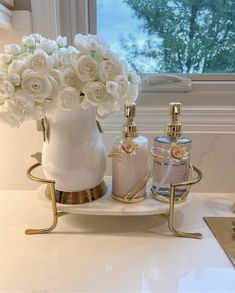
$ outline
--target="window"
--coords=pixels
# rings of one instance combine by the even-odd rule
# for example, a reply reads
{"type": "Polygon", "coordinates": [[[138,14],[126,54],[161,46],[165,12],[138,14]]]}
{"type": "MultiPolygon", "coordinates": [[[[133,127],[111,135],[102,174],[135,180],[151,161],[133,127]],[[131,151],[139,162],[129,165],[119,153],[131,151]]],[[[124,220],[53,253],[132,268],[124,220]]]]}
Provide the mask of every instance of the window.
{"type": "Polygon", "coordinates": [[[156,0],[121,0],[116,4],[115,0],[97,0],[97,33],[104,36],[108,41],[124,58],[128,60],[131,67],[139,72],[146,73],[158,72],[169,73],[187,73],[191,74],[206,73],[235,73],[235,2],[228,0],[156,0]]]}
{"type": "Polygon", "coordinates": [[[145,95],[145,103],[153,104],[153,99],[160,98],[165,105],[172,96],[179,97],[188,97],[187,103],[210,105],[230,105],[234,98],[235,88],[235,0],[229,0],[107,0],[51,0],[40,2],[36,0],[31,0],[32,6],[32,14],[42,15],[45,22],[41,23],[41,17],[33,18],[33,24],[36,31],[51,37],[60,34],[70,35],[70,41],[76,32],[87,33],[97,33],[101,35],[110,43],[112,48],[123,56],[133,68],[140,72],[143,78],[142,87],[142,95],[145,95]],[[168,79],[160,75],[175,75],[168,79]],[[53,16],[57,20],[52,22],[53,16]],[[149,75],[153,75],[150,80],[149,75]]]}

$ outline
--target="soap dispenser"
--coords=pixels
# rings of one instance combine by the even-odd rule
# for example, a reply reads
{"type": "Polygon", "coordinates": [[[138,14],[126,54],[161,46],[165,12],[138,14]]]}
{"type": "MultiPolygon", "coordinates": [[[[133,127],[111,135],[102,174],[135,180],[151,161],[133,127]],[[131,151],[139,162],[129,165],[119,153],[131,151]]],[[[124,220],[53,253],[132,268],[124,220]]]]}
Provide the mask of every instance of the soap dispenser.
{"type": "Polygon", "coordinates": [[[112,195],[115,200],[126,203],[132,203],[144,200],[146,195],[146,184],[149,178],[148,165],[148,140],[145,136],[140,136],[138,132],[138,128],[134,120],[136,113],[136,103],[126,103],[124,106],[124,114],[127,120],[123,127],[122,135],[114,137],[112,145],[112,150],[109,155],[112,159],[112,195]]]}
{"type": "MultiPolygon", "coordinates": [[[[152,149],[153,161],[152,184],[152,194],[154,198],[163,201],[169,201],[170,197],[170,183],[179,183],[187,181],[188,179],[190,167],[191,145],[192,142],[190,138],[184,137],[182,135],[182,125],[179,119],[181,112],[181,103],[176,103],[174,102],[169,104],[169,108],[168,113],[170,117],[170,122],[165,127],[165,134],[161,136],[157,136],[154,140],[154,146],[152,149]]],[[[177,187],[175,191],[175,201],[179,201],[187,195],[188,191],[187,187],[183,186],[184,187],[177,187]]]]}

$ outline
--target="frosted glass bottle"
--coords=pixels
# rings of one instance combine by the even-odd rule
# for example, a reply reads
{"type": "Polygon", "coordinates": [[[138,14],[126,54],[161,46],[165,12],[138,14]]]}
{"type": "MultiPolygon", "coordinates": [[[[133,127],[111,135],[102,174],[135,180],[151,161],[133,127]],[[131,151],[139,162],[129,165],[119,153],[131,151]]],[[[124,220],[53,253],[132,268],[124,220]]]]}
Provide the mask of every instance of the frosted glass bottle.
{"type": "MultiPolygon", "coordinates": [[[[141,199],[146,195],[146,183],[144,179],[147,175],[148,149],[148,139],[143,136],[139,136],[132,139],[131,142],[121,136],[113,138],[113,147],[112,152],[119,155],[114,156],[112,166],[112,191],[113,195],[118,197],[122,199],[129,193],[134,190],[137,186],[142,180],[144,185],[136,195],[134,195],[136,200],[141,199]],[[133,144],[133,147],[128,148],[129,144],[133,144]]],[[[127,200],[130,199],[133,194],[130,194],[127,198],[127,200]]]]}
{"type": "Polygon", "coordinates": [[[112,144],[112,150],[109,156],[112,157],[112,194],[114,199],[125,203],[138,202],[144,199],[146,194],[146,184],[149,178],[148,169],[148,139],[143,136],[139,136],[137,126],[133,120],[135,113],[135,103],[125,105],[124,109],[124,113],[127,118],[127,122],[123,125],[123,135],[115,137],[112,144]]]}
{"type": "MultiPolygon", "coordinates": [[[[192,142],[190,138],[184,137],[182,135],[182,126],[178,119],[180,115],[181,109],[181,103],[169,103],[169,114],[172,120],[166,126],[165,135],[159,136],[154,139],[154,147],[152,148],[152,152],[154,159],[153,163],[152,184],[152,192],[154,197],[164,201],[168,201],[170,197],[170,184],[184,182],[188,180],[190,167],[191,155],[191,148],[192,142]]],[[[177,187],[175,193],[175,201],[179,200],[187,194],[187,189],[184,185],[183,187],[177,187]]]]}

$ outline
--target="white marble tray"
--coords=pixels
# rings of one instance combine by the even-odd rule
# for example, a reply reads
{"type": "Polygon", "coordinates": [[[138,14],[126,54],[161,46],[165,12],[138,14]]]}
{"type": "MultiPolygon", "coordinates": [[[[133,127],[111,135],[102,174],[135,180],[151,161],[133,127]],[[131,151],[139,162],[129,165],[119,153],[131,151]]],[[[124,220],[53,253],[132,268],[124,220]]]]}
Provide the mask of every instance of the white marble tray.
{"type": "MultiPolygon", "coordinates": [[[[107,193],[101,198],[93,202],[80,205],[73,205],[57,204],[58,211],[67,212],[67,213],[76,214],[92,215],[125,216],[150,215],[162,214],[167,212],[169,208],[169,204],[160,202],[155,200],[151,197],[151,182],[148,183],[147,188],[147,196],[145,200],[141,202],[137,203],[130,204],[126,204],[115,201],[111,196],[111,176],[105,177],[105,181],[107,185],[107,193]]],[[[44,184],[39,187],[36,191],[36,197],[45,207],[51,208],[51,203],[49,199],[45,195],[45,191],[46,185],[44,184]]],[[[192,199],[192,194],[190,193],[185,202],[175,204],[175,209],[185,206],[192,199]]]]}

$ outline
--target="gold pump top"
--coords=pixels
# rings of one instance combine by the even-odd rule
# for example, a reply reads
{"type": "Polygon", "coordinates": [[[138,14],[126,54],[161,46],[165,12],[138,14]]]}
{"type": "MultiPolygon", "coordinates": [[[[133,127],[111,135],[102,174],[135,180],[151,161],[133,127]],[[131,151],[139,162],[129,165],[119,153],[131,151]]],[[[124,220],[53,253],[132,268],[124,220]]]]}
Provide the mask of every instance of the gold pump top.
{"type": "Polygon", "coordinates": [[[182,133],[182,125],[179,121],[179,117],[181,114],[181,103],[177,103],[174,102],[170,103],[169,104],[168,113],[170,117],[170,123],[167,123],[165,127],[165,134],[169,136],[176,137],[181,137],[182,133]]]}
{"type": "Polygon", "coordinates": [[[124,115],[127,119],[126,123],[124,124],[123,125],[123,134],[125,138],[133,138],[138,136],[138,128],[135,122],[134,123],[134,118],[136,115],[136,104],[134,103],[130,103],[132,104],[125,104],[124,107],[124,115]]]}

